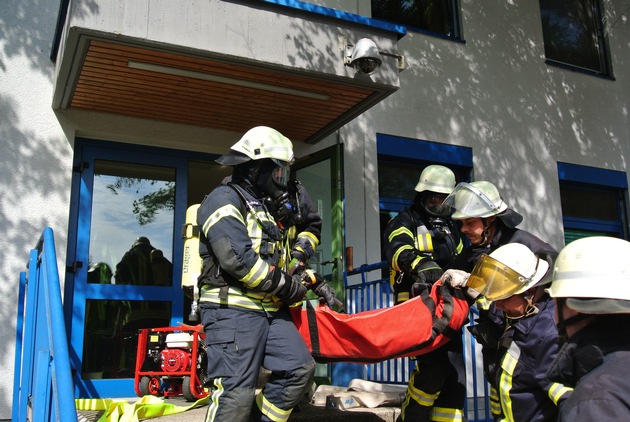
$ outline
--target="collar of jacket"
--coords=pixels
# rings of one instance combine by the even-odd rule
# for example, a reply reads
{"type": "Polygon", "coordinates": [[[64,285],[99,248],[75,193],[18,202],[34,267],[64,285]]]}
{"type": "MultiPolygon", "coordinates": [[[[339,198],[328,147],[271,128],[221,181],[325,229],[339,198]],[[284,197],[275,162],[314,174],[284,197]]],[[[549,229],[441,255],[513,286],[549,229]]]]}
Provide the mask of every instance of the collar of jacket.
{"type": "Polygon", "coordinates": [[[603,363],[605,355],[622,350],[630,350],[630,333],[620,331],[618,326],[613,327],[604,320],[593,324],[579,331],[565,344],[561,348],[556,358],[547,372],[547,376],[550,380],[562,383],[567,386],[574,387],[581,378],[603,363]]]}

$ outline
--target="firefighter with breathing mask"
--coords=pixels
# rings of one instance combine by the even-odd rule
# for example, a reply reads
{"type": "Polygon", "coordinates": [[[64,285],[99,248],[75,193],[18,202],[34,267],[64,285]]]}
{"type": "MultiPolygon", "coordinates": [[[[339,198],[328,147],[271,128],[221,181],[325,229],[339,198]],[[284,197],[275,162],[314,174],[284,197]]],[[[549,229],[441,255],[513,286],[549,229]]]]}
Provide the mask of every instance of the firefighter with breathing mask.
{"type": "Polygon", "coordinates": [[[498,248],[489,255],[482,256],[477,262],[471,273],[455,270],[446,270],[442,281],[458,288],[466,288],[470,296],[482,295],[505,314],[505,319],[496,324],[494,336],[489,336],[487,331],[470,329],[482,346],[485,359],[489,363],[485,366],[486,378],[498,394],[500,408],[495,408],[492,413],[497,421],[529,422],[555,421],[558,415],[558,404],[570,395],[571,390],[562,384],[548,380],[545,375],[558,353],[558,335],[554,321],[555,305],[545,289],[551,279],[551,268],[555,254],[543,254],[540,258],[525,245],[518,243],[509,243],[498,248]]]}
{"type": "MultiPolygon", "coordinates": [[[[479,259],[485,255],[489,255],[501,246],[511,243],[523,244],[540,257],[545,255],[554,256],[558,253],[553,247],[528,231],[516,228],[523,221],[523,216],[507,205],[494,184],[488,181],[476,181],[459,183],[443,203],[444,208],[451,210],[451,219],[461,222],[460,231],[468,240],[470,245],[454,259],[450,269],[459,270],[470,273],[479,259]]],[[[476,337],[482,342],[486,339],[494,343],[499,337],[506,318],[504,311],[498,308],[482,295],[473,295],[479,312],[479,316],[474,327],[476,337]]],[[[489,369],[497,360],[494,344],[490,344],[484,350],[484,372],[489,373],[489,369]]],[[[490,394],[491,409],[495,418],[501,418],[501,408],[497,392],[492,386],[490,394]]]]}
{"type": "Polygon", "coordinates": [[[561,405],[558,421],[565,422],[616,421],[630,421],[630,330],[630,243],[625,240],[609,237],[595,236],[574,240],[561,250],[555,264],[549,293],[556,303],[557,324],[562,346],[558,356],[546,375],[550,379],[575,388],[573,394],[561,405]]]}
{"type": "MultiPolygon", "coordinates": [[[[450,210],[442,207],[442,203],[455,186],[455,175],[449,168],[439,165],[429,165],[422,172],[415,188],[416,194],[412,204],[400,212],[387,224],[383,237],[384,255],[392,270],[392,285],[395,296],[395,303],[401,303],[411,298],[428,292],[432,284],[440,278],[443,269],[451,264],[463,247],[458,229],[449,217],[450,210]]],[[[446,346],[416,358],[416,365],[411,375],[399,420],[416,422],[433,420],[454,421],[463,420],[463,410],[465,398],[465,370],[461,336],[455,336],[446,346]]]]}
{"type": "MultiPolygon", "coordinates": [[[[288,201],[289,167],[294,158],[291,141],[273,128],[261,126],[249,130],[217,162],[222,165],[233,166],[232,179],[217,187],[204,199],[197,212],[197,222],[200,228],[199,250],[203,263],[199,281],[201,320],[205,330],[208,360],[208,385],[211,395],[205,421],[285,421],[310,387],[316,366],[288,311],[288,306],[302,302],[309,286],[298,276],[291,276],[279,267],[286,234],[268,205],[279,208],[288,201]],[[261,365],[271,373],[261,393],[255,397],[255,390],[261,365]]],[[[334,296],[331,288],[326,285],[319,290],[334,296]]]]}

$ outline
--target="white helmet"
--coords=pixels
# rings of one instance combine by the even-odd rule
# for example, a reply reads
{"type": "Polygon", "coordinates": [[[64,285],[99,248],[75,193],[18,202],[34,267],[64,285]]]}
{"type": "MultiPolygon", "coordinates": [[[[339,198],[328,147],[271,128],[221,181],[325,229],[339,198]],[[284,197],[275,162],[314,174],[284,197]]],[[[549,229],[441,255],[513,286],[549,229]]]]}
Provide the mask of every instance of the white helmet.
{"type": "Polygon", "coordinates": [[[514,295],[522,293],[535,286],[545,284],[550,281],[545,278],[550,266],[546,260],[540,259],[525,245],[518,243],[510,243],[498,248],[489,255],[483,257],[478,260],[466,284],[468,286],[480,293],[490,300],[497,300],[506,299],[514,295]]]}
{"type": "Polygon", "coordinates": [[[438,165],[428,165],[422,172],[418,182],[414,190],[418,192],[429,191],[449,195],[455,187],[455,175],[452,170],[444,166],[438,165]]]}
{"type": "Polygon", "coordinates": [[[577,312],[589,314],[630,313],[630,242],[618,238],[599,236],[578,239],[565,246],[561,251],[555,263],[549,295],[554,298],[566,298],[567,306],[577,312]]]}
{"type": "Polygon", "coordinates": [[[265,158],[277,160],[283,163],[292,163],[294,159],[292,142],[278,131],[272,128],[264,126],[259,126],[253,128],[248,131],[231,147],[229,152],[218,158],[216,162],[222,165],[237,165],[252,160],[266,159],[265,158]]]}
{"type": "Polygon", "coordinates": [[[454,210],[451,216],[452,220],[461,220],[469,218],[485,218],[497,215],[507,227],[513,228],[520,224],[523,218],[520,214],[508,207],[501,197],[499,192],[495,185],[488,181],[476,181],[470,183],[462,182],[457,185],[449,196],[444,201],[442,206],[454,210]]]}

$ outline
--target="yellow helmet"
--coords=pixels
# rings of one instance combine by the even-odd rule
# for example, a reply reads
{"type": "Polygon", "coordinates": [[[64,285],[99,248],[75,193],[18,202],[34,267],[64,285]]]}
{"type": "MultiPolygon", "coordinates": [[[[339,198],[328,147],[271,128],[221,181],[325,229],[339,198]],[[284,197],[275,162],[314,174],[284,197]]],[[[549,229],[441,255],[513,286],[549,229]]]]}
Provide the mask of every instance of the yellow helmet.
{"type": "Polygon", "coordinates": [[[535,286],[544,284],[549,282],[545,278],[550,266],[547,261],[539,258],[525,245],[518,243],[509,243],[498,248],[489,255],[484,256],[478,260],[466,284],[490,300],[499,300],[506,299],[514,295],[522,293],[535,286]]]}
{"type": "Polygon", "coordinates": [[[568,244],[561,250],[555,263],[549,295],[554,298],[566,298],[566,305],[577,312],[589,314],[630,313],[630,242],[618,238],[599,236],[580,238],[568,244]]]}
{"type": "Polygon", "coordinates": [[[278,160],[283,163],[292,163],[294,159],[292,142],[278,131],[272,128],[264,126],[260,126],[252,128],[248,131],[231,147],[229,152],[218,158],[216,162],[222,165],[226,165],[230,166],[244,163],[251,160],[270,159],[278,160]]]}

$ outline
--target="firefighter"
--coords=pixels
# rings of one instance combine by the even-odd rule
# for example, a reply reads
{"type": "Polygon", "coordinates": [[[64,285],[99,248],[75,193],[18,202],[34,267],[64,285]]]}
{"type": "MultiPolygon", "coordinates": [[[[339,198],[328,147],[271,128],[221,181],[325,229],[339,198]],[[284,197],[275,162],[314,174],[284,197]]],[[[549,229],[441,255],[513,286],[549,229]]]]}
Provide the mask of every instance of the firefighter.
{"type": "Polygon", "coordinates": [[[489,365],[486,377],[498,395],[502,413],[500,420],[518,422],[543,421],[556,421],[558,414],[558,403],[570,395],[571,390],[560,383],[549,381],[545,375],[558,353],[558,335],[554,321],[555,305],[545,289],[551,280],[550,270],[555,255],[543,254],[540,258],[526,246],[519,243],[509,243],[498,248],[489,255],[482,256],[477,262],[471,274],[456,270],[446,270],[442,280],[454,287],[462,288],[468,286],[468,292],[472,297],[480,293],[505,314],[504,324],[500,327],[496,340],[482,342],[484,348],[493,347],[492,354],[496,360],[489,365]]]}
{"type": "Polygon", "coordinates": [[[197,222],[200,228],[200,254],[203,264],[199,280],[201,319],[206,335],[210,400],[205,421],[285,421],[311,385],[315,363],[289,315],[288,306],[302,301],[308,289],[298,276],[291,276],[279,267],[286,234],[269,210],[268,203],[280,208],[287,199],[289,167],[293,160],[292,142],[273,128],[261,126],[248,130],[217,163],[233,167],[231,180],[218,186],[204,200],[197,211],[197,222]],[[261,393],[255,397],[255,390],[261,365],[271,373],[261,393]]]}
{"type": "MultiPolygon", "coordinates": [[[[422,171],[415,189],[417,193],[411,205],[403,210],[387,224],[383,240],[385,257],[394,273],[392,284],[395,296],[395,303],[401,303],[426,291],[442,274],[442,269],[450,265],[455,257],[463,248],[458,229],[450,219],[448,213],[443,213],[442,202],[455,186],[455,175],[449,168],[439,165],[429,165],[422,171]]],[[[411,375],[399,418],[402,421],[426,421],[433,420],[456,421],[463,420],[463,411],[465,396],[465,370],[461,337],[457,336],[445,346],[416,358],[416,365],[411,375]]]]}
{"type": "MultiPolygon", "coordinates": [[[[553,247],[536,236],[517,227],[524,218],[505,203],[495,185],[488,181],[477,181],[469,183],[460,182],[443,203],[443,207],[452,210],[451,219],[461,222],[460,231],[469,240],[469,246],[456,257],[450,268],[470,273],[479,259],[484,255],[488,255],[501,246],[511,243],[522,243],[539,256],[547,255],[554,256],[558,253],[553,247]]],[[[482,346],[484,371],[487,377],[490,373],[492,364],[497,361],[496,344],[506,323],[505,313],[482,295],[476,298],[476,305],[479,311],[479,316],[471,332],[482,346]]],[[[490,398],[491,411],[495,419],[500,420],[502,415],[497,391],[491,387],[490,398]]]]}
{"type": "Polygon", "coordinates": [[[630,242],[618,238],[595,236],[575,240],[562,249],[556,261],[549,292],[556,304],[558,329],[562,344],[559,355],[547,374],[550,379],[574,387],[574,391],[560,408],[558,421],[584,422],[600,420],[615,421],[630,420],[630,332],[627,328],[630,323],[630,242]]]}

